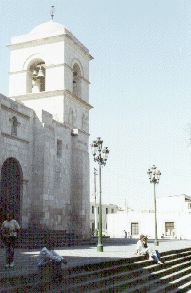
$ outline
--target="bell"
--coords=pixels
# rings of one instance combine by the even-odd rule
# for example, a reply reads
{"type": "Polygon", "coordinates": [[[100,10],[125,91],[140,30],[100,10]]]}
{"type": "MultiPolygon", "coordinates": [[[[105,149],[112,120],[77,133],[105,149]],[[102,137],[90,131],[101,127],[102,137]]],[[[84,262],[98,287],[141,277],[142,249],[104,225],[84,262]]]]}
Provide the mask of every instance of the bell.
{"type": "Polygon", "coordinates": [[[37,70],[35,68],[32,74],[33,77],[37,77],[38,73],[37,75],[37,70]]]}
{"type": "Polygon", "coordinates": [[[39,78],[40,79],[45,77],[44,74],[43,70],[40,68],[38,73],[37,78],[39,78]]]}

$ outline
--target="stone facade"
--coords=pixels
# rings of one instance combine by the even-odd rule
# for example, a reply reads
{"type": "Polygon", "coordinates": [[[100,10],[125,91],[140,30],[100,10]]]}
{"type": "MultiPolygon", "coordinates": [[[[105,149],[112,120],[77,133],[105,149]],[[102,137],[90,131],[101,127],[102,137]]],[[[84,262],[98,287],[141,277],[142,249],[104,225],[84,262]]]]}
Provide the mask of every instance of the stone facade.
{"type": "Polygon", "coordinates": [[[89,62],[92,58],[87,48],[82,45],[72,34],[60,24],[51,21],[42,24],[33,29],[29,34],[13,38],[9,47],[11,51],[10,64],[10,98],[0,95],[0,141],[1,199],[4,210],[9,209],[11,200],[7,193],[12,193],[14,197],[14,202],[17,206],[16,215],[23,227],[36,226],[45,227],[55,230],[65,230],[87,238],[89,231],[89,152],[89,111],[92,107],[89,103],[89,62]],[[13,188],[8,188],[7,172],[11,173],[8,162],[8,158],[12,158],[11,165],[18,166],[17,170],[20,186],[18,190],[18,181],[13,188]]]}

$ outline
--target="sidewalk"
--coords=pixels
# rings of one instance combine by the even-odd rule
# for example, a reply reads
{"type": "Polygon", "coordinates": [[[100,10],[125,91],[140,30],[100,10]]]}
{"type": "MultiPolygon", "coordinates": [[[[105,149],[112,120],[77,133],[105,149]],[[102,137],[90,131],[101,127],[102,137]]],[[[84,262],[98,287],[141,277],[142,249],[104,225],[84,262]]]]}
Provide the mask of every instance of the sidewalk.
{"type": "MultiPolygon", "coordinates": [[[[104,245],[104,252],[97,252],[96,246],[71,247],[57,248],[56,250],[60,255],[64,256],[68,262],[66,268],[74,267],[79,266],[84,264],[115,260],[123,258],[135,257],[135,246],[136,240],[123,239],[119,239],[119,241],[110,239],[109,243],[106,242],[104,245]]],[[[38,259],[39,249],[30,250],[22,249],[15,249],[15,269],[6,269],[4,266],[5,262],[4,255],[4,250],[0,248],[0,277],[23,275],[36,272],[37,268],[37,263],[38,259]]],[[[161,240],[160,244],[157,248],[160,252],[173,250],[191,247],[191,240],[161,240]]],[[[153,241],[149,241],[150,245],[153,241]]]]}

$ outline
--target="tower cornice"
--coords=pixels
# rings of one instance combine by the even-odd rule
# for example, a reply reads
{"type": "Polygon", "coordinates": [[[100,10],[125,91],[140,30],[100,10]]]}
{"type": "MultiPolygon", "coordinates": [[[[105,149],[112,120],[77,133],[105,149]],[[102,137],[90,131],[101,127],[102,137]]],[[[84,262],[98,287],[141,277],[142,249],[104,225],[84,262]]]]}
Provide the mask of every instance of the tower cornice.
{"type": "Polygon", "coordinates": [[[64,33],[66,34],[59,34],[54,36],[50,36],[44,37],[37,39],[31,38],[30,35],[24,38],[18,37],[13,39],[12,43],[6,46],[11,50],[12,50],[30,47],[32,46],[33,47],[41,45],[59,42],[61,42],[67,39],[73,42],[77,47],[79,49],[86,55],[89,57],[89,60],[92,60],[93,58],[89,52],[89,50],[76,38],[72,35],[68,33],[64,33]]]}
{"type": "Polygon", "coordinates": [[[14,99],[14,100],[20,102],[18,101],[36,100],[41,99],[49,97],[49,98],[57,96],[67,96],[71,98],[73,100],[77,102],[85,107],[89,110],[93,108],[93,106],[92,106],[88,103],[79,97],[75,95],[68,90],[64,89],[66,90],[61,90],[47,91],[36,93],[29,93],[24,95],[12,96],[9,98],[14,99]]]}

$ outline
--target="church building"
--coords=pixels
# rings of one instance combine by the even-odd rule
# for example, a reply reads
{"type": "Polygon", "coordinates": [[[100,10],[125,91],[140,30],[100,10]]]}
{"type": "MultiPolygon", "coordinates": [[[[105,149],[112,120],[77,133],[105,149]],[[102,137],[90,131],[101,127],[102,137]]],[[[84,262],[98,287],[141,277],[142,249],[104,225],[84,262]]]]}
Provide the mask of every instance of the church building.
{"type": "Polygon", "coordinates": [[[62,25],[51,20],[35,27],[32,31],[25,35],[17,36],[12,38],[9,47],[10,51],[9,98],[0,94],[0,221],[3,220],[7,211],[12,211],[23,228],[35,227],[56,230],[64,230],[86,238],[89,234],[89,215],[90,211],[89,190],[89,111],[92,107],[89,103],[89,62],[92,58],[87,48],[68,30],[62,25]]]}

